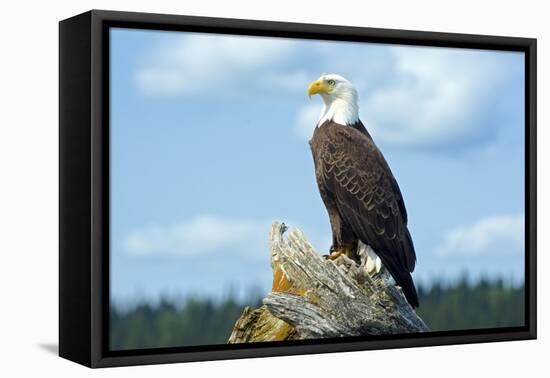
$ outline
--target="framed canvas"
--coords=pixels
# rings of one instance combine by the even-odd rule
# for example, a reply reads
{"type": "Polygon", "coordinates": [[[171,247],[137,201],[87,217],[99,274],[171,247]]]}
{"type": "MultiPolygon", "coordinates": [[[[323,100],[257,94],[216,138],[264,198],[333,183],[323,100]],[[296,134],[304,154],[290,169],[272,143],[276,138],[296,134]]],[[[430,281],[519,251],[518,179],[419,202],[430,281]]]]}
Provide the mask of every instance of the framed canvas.
{"type": "Polygon", "coordinates": [[[536,338],[536,39],[396,30],[93,10],[60,22],[60,162],[59,355],[89,367],[99,367],[531,339],[536,338]]]}

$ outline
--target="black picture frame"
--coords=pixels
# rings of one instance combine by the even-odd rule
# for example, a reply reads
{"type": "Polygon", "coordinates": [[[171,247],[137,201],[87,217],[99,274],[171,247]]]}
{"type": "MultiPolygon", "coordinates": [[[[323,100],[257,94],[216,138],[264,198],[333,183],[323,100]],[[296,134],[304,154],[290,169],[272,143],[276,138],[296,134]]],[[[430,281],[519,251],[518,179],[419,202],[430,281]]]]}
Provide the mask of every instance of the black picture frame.
{"type": "Polygon", "coordinates": [[[536,338],[536,53],[536,39],[508,37],[428,32],[261,21],[93,10],[59,22],[59,155],[59,204],[59,356],[90,367],[99,367],[242,358],[395,348],[532,339],[536,338]],[[109,31],[111,27],[200,32],[293,38],[469,48],[525,52],[525,204],[525,327],[436,332],[421,334],[396,335],[300,341],[135,350],[131,351],[109,351],[108,336],[109,322],[109,62],[109,31]]]}

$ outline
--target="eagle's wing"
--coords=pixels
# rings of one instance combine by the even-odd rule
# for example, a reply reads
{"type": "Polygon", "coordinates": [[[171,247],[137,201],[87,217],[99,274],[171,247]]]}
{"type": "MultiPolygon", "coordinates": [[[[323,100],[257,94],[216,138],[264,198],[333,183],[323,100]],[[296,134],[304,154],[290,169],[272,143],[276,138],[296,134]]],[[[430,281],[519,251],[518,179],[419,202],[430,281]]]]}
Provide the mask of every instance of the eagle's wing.
{"type": "Polygon", "coordinates": [[[331,124],[319,155],[320,169],[325,188],[332,192],[335,199],[341,216],[361,241],[371,246],[377,253],[386,267],[403,290],[410,303],[415,307],[418,303],[416,291],[410,273],[414,270],[416,259],[413,243],[407,227],[407,215],[402,195],[393,174],[383,156],[369,136],[354,128],[336,124],[331,124]]]}

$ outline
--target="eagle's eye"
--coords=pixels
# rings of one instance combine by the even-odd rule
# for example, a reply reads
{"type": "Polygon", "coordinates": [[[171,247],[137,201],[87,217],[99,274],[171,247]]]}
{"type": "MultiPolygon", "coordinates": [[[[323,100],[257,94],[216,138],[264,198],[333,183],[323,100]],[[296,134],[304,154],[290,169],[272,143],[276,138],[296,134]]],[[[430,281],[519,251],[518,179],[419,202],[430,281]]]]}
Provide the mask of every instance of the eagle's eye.
{"type": "Polygon", "coordinates": [[[334,86],[335,84],[335,80],[331,80],[333,79],[329,80],[328,79],[328,83],[330,86],[334,86]]]}

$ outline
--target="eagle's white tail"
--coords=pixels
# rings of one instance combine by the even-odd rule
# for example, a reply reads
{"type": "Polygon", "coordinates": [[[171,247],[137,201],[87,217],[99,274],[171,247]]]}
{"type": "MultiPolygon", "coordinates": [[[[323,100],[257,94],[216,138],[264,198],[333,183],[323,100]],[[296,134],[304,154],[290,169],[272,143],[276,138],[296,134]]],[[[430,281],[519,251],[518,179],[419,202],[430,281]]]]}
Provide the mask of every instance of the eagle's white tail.
{"type": "Polygon", "coordinates": [[[359,240],[358,242],[357,253],[361,259],[364,255],[366,260],[365,266],[367,273],[372,274],[379,273],[382,268],[382,262],[376,253],[370,246],[363,243],[359,240]]]}

